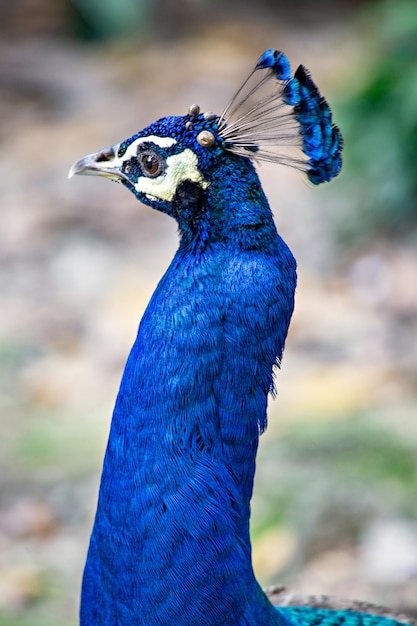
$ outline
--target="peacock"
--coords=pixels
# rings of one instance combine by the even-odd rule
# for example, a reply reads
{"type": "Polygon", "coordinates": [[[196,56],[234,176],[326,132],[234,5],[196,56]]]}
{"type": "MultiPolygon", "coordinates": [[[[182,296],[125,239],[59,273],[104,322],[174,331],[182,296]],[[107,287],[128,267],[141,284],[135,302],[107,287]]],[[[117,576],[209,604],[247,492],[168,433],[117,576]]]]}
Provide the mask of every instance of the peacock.
{"type": "Polygon", "coordinates": [[[296,261],[278,232],[255,168],[257,162],[268,161],[297,168],[315,185],[331,180],[342,170],[342,137],[327,103],[303,65],[293,73],[284,53],[268,48],[220,116],[192,105],[186,115],[163,117],[119,144],[78,160],[69,173],[101,175],[126,186],[139,201],[176,219],[180,246],[147,306],[125,368],[114,410],[103,467],[96,514],[82,582],[80,626],[280,626],[339,625],[394,626],[395,620],[354,610],[274,606],[254,577],[249,529],[251,499],[259,437],[267,426],[267,396],[275,391],[274,372],[280,365],[294,304],[296,261]]]}

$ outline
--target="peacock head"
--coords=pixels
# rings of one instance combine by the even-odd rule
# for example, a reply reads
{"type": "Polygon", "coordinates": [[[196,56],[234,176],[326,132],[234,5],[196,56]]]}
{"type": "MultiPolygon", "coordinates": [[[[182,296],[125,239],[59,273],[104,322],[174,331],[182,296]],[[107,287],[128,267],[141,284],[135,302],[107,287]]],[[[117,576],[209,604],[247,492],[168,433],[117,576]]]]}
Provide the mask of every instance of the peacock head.
{"type": "Polygon", "coordinates": [[[211,173],[216,167],[216,162],[224,151],[224,141],[220,135],[218,126],[219,116],[210,113],[201,114],[197,105],[192,105],[187,115],[162,118],[121,143],[82,158],[72,166],[69,176],[76,174],[87,174],[104,176],[123,184],[134,193],[140,201],[169,214],[173,214],[173,207],[181,197],[191,193],[203,193],[210,185],[211,173]]]}
{"type": "Polygon", "coordinates": [[[201,114],[198,105],[191,105],[187,115],[163,118],[119,144],[81,159],[72,166],[69,175],[80,174],[100,175],[122,183],[133,192],[140,201],[177,218],[179,206],[195,203],[207,192],[214,181],[222,180],[223,187],[230,193],[231,183],[227,184],[228,174],[236,170],[243,172],[253,169],[249,163],[254,160],[281,163],[295,167],[307,174],[309,180],[315,184],[331,180],[341,169],[342,138],[339,129],[333,124],[330,108],[302,65],[292,76],[288,60],[283,53],[269,48],[259,59],[254,69],[220,116],[210,113],[201,114]]]}

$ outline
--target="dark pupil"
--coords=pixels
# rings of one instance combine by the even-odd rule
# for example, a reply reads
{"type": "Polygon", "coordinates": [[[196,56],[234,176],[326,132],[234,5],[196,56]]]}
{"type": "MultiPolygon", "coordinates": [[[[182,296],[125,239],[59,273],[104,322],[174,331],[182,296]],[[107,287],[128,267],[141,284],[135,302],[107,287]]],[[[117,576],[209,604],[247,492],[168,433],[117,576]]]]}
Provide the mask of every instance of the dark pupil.
{"type": "Polygon", "coordinates": [[[144,155],[142,158],[142,162],[143,166],[147,173],[151,175],[155,175],[158,172],[159,168],[159,160],[153,155],[144,155]]]}

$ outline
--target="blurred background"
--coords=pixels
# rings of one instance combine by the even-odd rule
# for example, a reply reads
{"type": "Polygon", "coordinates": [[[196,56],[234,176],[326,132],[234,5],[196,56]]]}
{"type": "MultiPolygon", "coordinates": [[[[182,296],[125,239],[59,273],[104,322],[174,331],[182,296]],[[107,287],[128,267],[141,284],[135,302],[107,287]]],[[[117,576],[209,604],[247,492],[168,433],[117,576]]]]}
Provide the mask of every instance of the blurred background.
{"type": "Polygon", "coordinates": [[[0,80],[0,188],[0,626],[76,626],[79,587],[95,506],[100,470],[113,405],[124,363],[146,303],[177,247],[175,222],[142,206],[121,187],[93,178],[66,179],[71,163],[84,155],[118,142],[164,114],[184,114],[191,102],[219,113],[266,47],[279,47],[290,57],[293,68],[304,62],[327,97],[345,137],[345,165],[342,175],[324,189],[311,188],[297,172],[263,164],[259,171],[280,231],[300,263],[296,308],[281,371],[277,378],[278,398],[270,403],[269,429],[261,441],[252,522],[255,569],[263,585],[283,583],[300,592],[338,594],[417,611],[417,3],[413,0],[246,1],[242,0],[60,0],[0,0],[0,80]]]}

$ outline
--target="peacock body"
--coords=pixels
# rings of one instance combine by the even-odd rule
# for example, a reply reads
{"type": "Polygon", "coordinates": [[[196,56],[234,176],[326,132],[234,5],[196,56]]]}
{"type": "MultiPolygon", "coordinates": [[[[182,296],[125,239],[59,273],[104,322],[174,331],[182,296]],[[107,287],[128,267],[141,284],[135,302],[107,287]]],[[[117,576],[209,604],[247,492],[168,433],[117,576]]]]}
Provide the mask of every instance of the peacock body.
{"type": "Polygon", "coordinates": [[[266,428],[267,396],[274,389],[273,370],[279,366],[294,305],[296,262],[278,233],[254,166],[255,159],[289,164],[303,170],[314,184],[329,180],[340,171],[342,142],[338,128],[332,124],[330,109],[303,67],[292,76],[285,55],[268,49],[223,115],[201,114],[194,105],[185,116],[163,118],[118,145],[79,160],[70,173],[100,174],[122,183],[144,203],[177,219],[180,241],[178,251],[148,304],[126,365],[116,403],[102,473],[98,504],[83,579],[80,618],[81,626],[167,626],[254,626],[328,624],[395,624],[392,620],[371,617],[355,612],[273,607],[256,581],[252,568],[249,529],[250,507],[259,435],[266,428]]]}

